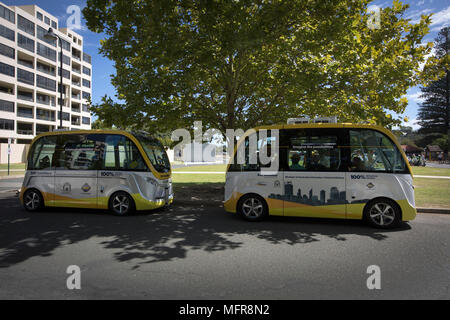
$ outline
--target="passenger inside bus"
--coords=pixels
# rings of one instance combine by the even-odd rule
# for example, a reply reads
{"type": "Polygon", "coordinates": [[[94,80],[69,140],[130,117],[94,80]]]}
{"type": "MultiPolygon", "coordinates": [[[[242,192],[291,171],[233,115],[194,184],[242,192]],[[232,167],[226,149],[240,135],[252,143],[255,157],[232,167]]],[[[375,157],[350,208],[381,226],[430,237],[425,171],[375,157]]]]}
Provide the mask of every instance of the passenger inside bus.
{"type": "Polygon", "coordinates": [[[356,156],[352,158],[351,164],[350,171],[363,171],[365,170],[365,166],[363,161],[360,157],[356,156]]]}
{"type": "Polygon", "coordinates": [[[315,171],[320,171],[327,170],[327,168],[323,165],[320,162],[321,158],[319,153],[317,150],[313,150],[311,153],[311,157],[309,163],[308,170],[315,171]]]}
{"type": "Polygon", "coordinates": [[[295,170],[305,170],[305,167],[299,164],[301,158],[299,153],[293,153],[291,157],[291,160],[292,164],[290,165],[290,169],[295,170]]]}

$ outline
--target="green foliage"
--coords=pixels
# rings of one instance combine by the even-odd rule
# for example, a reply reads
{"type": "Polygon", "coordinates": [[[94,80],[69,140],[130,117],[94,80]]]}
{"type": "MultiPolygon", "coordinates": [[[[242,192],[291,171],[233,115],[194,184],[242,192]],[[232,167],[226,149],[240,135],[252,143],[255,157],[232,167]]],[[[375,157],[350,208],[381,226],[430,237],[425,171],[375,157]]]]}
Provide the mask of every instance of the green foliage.
{"type": "Polygon", "coordinates": [[[437,63],[426,72],[430,72],[440,77],[427,86],[421,88],[422,92],[422,96],[426,99],[419,107],[418,119],[420,120],[421,132],[426,133],[439,133],[448,134],[450,131],[450,62],[449,48],[450,44],[449,38],[450,28],[445,26],[439,33],[436,39],[435,54],[433,58],[437,63]]]}
{"type": "Polygon", "coordinates": [[[444,152],[448,152],[450,149],[450,139],[449,135],[443,135],[439,138],[435,139],[432,143],[432,145],[438,145],[444,152]]]}
{"type": "MultiPolygon", "coordinates": [[[[387,112],[403,113],[407,104],[406,90],[424,80],[420,72],[420,64],[425,63],[425,55],[430,54],[431,46],[420,45],[430,23],[430,16],[423,16],[419,23],[412,25],[402,16],[408,6],[395,0],[392,7],[381,9],[380,29],[369,29],[367,22],[372,16],[367,10],[368,0],[253,1],[249,0],[234,1],[150,0],[123,1],[89,0],[83,11],[89,30],[106,33],[100,51],[115,63],[116,73],[111,80],[124,104],[119,104],[106,97],[92,110],[105,122],[117,126],[148,127],[161,132],[181,127],[192,127],[192,122],[201,120],[205,129],[213,127],[225,132],[226,128],[249,128],[257,125],[284,122],[289,117],[305,115],[338,116],[341,121],[368,121],[390,126],[401,121],[391,117],[387,112]]],[[[429,63],[426,70],[431,70],[433,64],[429,63]]]]}

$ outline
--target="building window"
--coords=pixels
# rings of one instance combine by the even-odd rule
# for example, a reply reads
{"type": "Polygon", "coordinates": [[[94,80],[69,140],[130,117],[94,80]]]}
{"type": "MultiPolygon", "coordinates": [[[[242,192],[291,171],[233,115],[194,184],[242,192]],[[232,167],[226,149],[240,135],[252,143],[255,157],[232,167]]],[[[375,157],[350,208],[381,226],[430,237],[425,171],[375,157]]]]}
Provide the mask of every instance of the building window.
{"type": "Polygon", "coordinates": [[[38,20],[39,19],[41,21],[43,21],[43,14],[39,12],[36,12],[36,16],[38,20]]]}
{"type": "Polygon", "coordinates": [[[30,118],[34,118],[33,109],[31,108],[18,107],[17,110],[17,114],[19,117],[30,118]]]}
{"type": "Polygon", "coordinates": [[[89,76],[91,75],[91,69],[84,66],[83,67],[83,73],[89,76]]]}
{"type": "Polygon", "coordinates": [[[87,100],[90,99],[90,93],[84,92],[82,92],[82,98],[87,100]]]}
{"type": "Polygon", "coordinates": [[[40,62],[37,62],[37,70],[47,74],[55,76],[56,75],[55,70],[55,68],[51,66],[49,66],[40,62]]]}
{"type": "Polygon", "coordinates": [[[17,24],[19,29],[29,34],[34,36],[35,34],[35,24],[31,21],[25,18],[20,15],[18,15],[18,19],[17,24]]]}
{"type": "Polygon", "coordinates": [[[48,39],[44,36],[46,35],[48,31],[45,29],[37,25],[37,30],[36,28],[37,34],[37,38],[47,43],[48,44],[53,45],[51,46],[56,47],[56,39],[48,39]]]}
{"type": "Polygon", "coordinates": [[[27,60],[19,58],[18,57],[17,63],[18,61],[18,64],[25,66],[29,68],[34,69],[34,66],[32,61],[27,60]]]}
{"type": "Polygon", "coordinates": [[[0,43],[0,54],[7,57],[14,59],[15,57],[15,49],[0,43]]]}
{"type": "Polygon", "coordinates": [[[17,69],[17,77],[18,81],[22,82],[27,84],[34,85],[34,73],[18,68],[17,69]]]}
{"type": "Polygon", "coordinates": [[[11,22],[11,23],[15,23],[15,13],[11,10],[0,4],[0,17],[5,19],[11,22]]]}
{"type": "Polygon", "coordinates": [[[71,51],[71,47],[70,42],[69,42],[65,40],[61,39],[61,44],[63,49],[69,51],[69,52],[71,51]]]}
{"type": "Polygon", "coordinates": [[[0,62],[0,73],[3,74],[14,77],[15,75],[15,67],[4,63],[0,62]]]}
{"type": "Polygon", "coordinates": [[[82,79],[82,82],[83,86],[90,88],[91,86],[90,81],[85,79],[82,79]]]}
{"type": "Polygon", "coordinates": [[[49,18],[45,16],[44,18],[44,22],[48,25],[50,25],[50,19],[49,18]]]}
{"type": "Polygon", "coordinates": [[[33,40],[27,37],[22,35],[23,34],[18,33],[17,42],[18,42],[18,46],[29,51],[34,53],[35,44],[33,40]]]}
{"type": "Polygon", "coordinates": [[[12,41],[15,41],[15,34],[14,30],[12,30],[2,25],[0,25],[0,36],[1,36],[12,41]]]}
{"type": "Polygon", "coordinates": [[[14,102],[12,102],[4,100],[0,100],[0,111],[11,112],[15,113],[14,112],[14,102]]]}
{"type": "Polygon", "coordinates": [[[90,118],[88,117],[82,117],[82,124],[89,125],[90,123],[90,118]]]}
{"type": "MultiPolygon", "coordinates": [[[[64,69],[63,70],[63,77],[69,79],[70,79],[70,72],[64,69]]],[[[61,74],[61,68],[58,67],[58,76],[62,75],[61,74]]]]}
{"type": "Polygon", "coordinates": [[[33,102],[34,100],[33,93],[31,92],[24,91],[18,90],[17,93],[17,98],[19,99],[33,102]]]}
{"type": "Polygon", "coordinates": [[[0,130],[14,130],[14,120],[5,119],[1,119],[0,117],[0,130]]]}
{"type": "Polygon", "coordinates": [[[83,53],[83,61],[88,62],[90,65],[91,63],[91,56],[89,54],[83,53]]]}
{"type": "Polygon", "coordinates": [[[56,51],[46,46],[41,44],[42,43],[37,43],[37,54],[48,59],[56,62],[56,51]]]}
{"type": "MultiPolygon", "coordinates": [[[[70,57],[67,56],[63,54],[62,60],[63,64],[69,65],[70,67],[70,57]]],[[[59,59],[61,57],[61,53],[59,53],[58,55],[59,59]]]]}
{"type": "Polygon", "coordinates": [[[53,91],[56,91],[56,81],[39,75],[36,75],[36,84],[38,87],[53,91]]]}
{"type": "Polygon", "coordinates": [[[55,21],[51,21],[51,24],[52,28],[57,29],[57,23],[55,21]]]}
{"type": "Polygon", "coordinates": [[[82,104],[82,111],[85,112],[89,112],[90,110],[89,109],[89,105],[85,104],[82,104]]]}
{"type": "MultiPolygon", "coordinates": [[[[67,121],[71,120],[70,119],[70,114],[66,112],[63,112],[62,120],[67,121]]],[[[58,119],[61,119],[60,115],[60,111],[58,111],[58,119]]]]}

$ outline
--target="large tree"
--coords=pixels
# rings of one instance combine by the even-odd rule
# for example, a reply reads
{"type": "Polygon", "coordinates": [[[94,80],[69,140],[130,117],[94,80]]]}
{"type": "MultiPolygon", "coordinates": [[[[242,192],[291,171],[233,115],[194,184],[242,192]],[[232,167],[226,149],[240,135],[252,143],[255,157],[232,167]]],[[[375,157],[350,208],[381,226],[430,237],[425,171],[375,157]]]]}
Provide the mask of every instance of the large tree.
{"type": "Polygon", "coordinates": [[[146,0],[124,1],[88,0],[83,12],[89,29],[96,32],[104,32],[106,37],[101,43],[101,52],[114,62],[116,71],[111,80],[117,91],[117,97],[125,102],[118,103],[105,96],[102,102],[91,109],[106,123],[152,128],[160,131],[189,126],[195,121],[202,120],[204,127],[214,127],[224,132],[228,128],[248,128],[261,124],[284,122],[286,118],[304,115],[337,115],[341,121],[369,121],[389,125],[400,121],[391,117],[388,112],[403,113],[408,101],[402,97],[408,88],[418,84],[421,66],[431,47],[420,45],[423,37],[428,31],[430,16],[422,16],[420,23],[412,24],[402,17],[408,6],[396,1],[389,7],[382,9],[379,21],[366,9],[370,1],[364,0],[233,0],[146,0]],[[374,20],[380,24],[376,25],[367,23],[374,20]]]}
{"type": "Polygon", "coordinates": [[[449,56],[450,42],[449,27],[444,27],[439,33],[435,41],[435,57],[437,62],[433,68],[440,78],[429,85],[421,88],[422,92],[421,97],[425,98],[424,102],[420,105],[418,115],[419,123],[421,126],[420,132],[425,133],[440,133],[445,135],[449,135],[450,125],[450,84],[449,80],[450,72],[450,54],[449,56]]]}

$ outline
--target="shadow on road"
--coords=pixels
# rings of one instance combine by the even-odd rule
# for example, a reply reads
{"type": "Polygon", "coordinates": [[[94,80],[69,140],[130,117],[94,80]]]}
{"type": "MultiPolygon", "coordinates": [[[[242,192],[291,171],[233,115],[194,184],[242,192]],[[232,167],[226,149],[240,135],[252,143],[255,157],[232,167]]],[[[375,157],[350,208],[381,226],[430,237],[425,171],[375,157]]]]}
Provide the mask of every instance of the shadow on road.
{"type": "MultiPolygon", "coordinates": [[[[51,256],[56,248],[93,238],[98,238],[97,243],[106,249],[112,249],[116,260],[132,262],[137,269],[141,264],[185,258],[189,250],[202,250],[208,252],[237,249],[246,245],[242,236],[251,236],[271,244],[306,245],[327,237],[340,241],[346,241],[350,235],[366,236],[379,241],[387,239],[389,232],[370,228],[358,221],[299,218],[271,217],[266,221],[255,223],[245,222],[235,215],[224,212],[221,207],[194,207],[176,205],[168,209],[142,213],[127,217],[118,217],[111,215],[105,211],[77,209],[49,209],[36,213],[30,213],[21,208],[16,197],[0,199],[1,212],[0,217],[0,267],[7,267],[37,256],[51,256]]],[[[396,232],[410,229],[409,225],[405,224],[402,228],[396,232]]]]}

